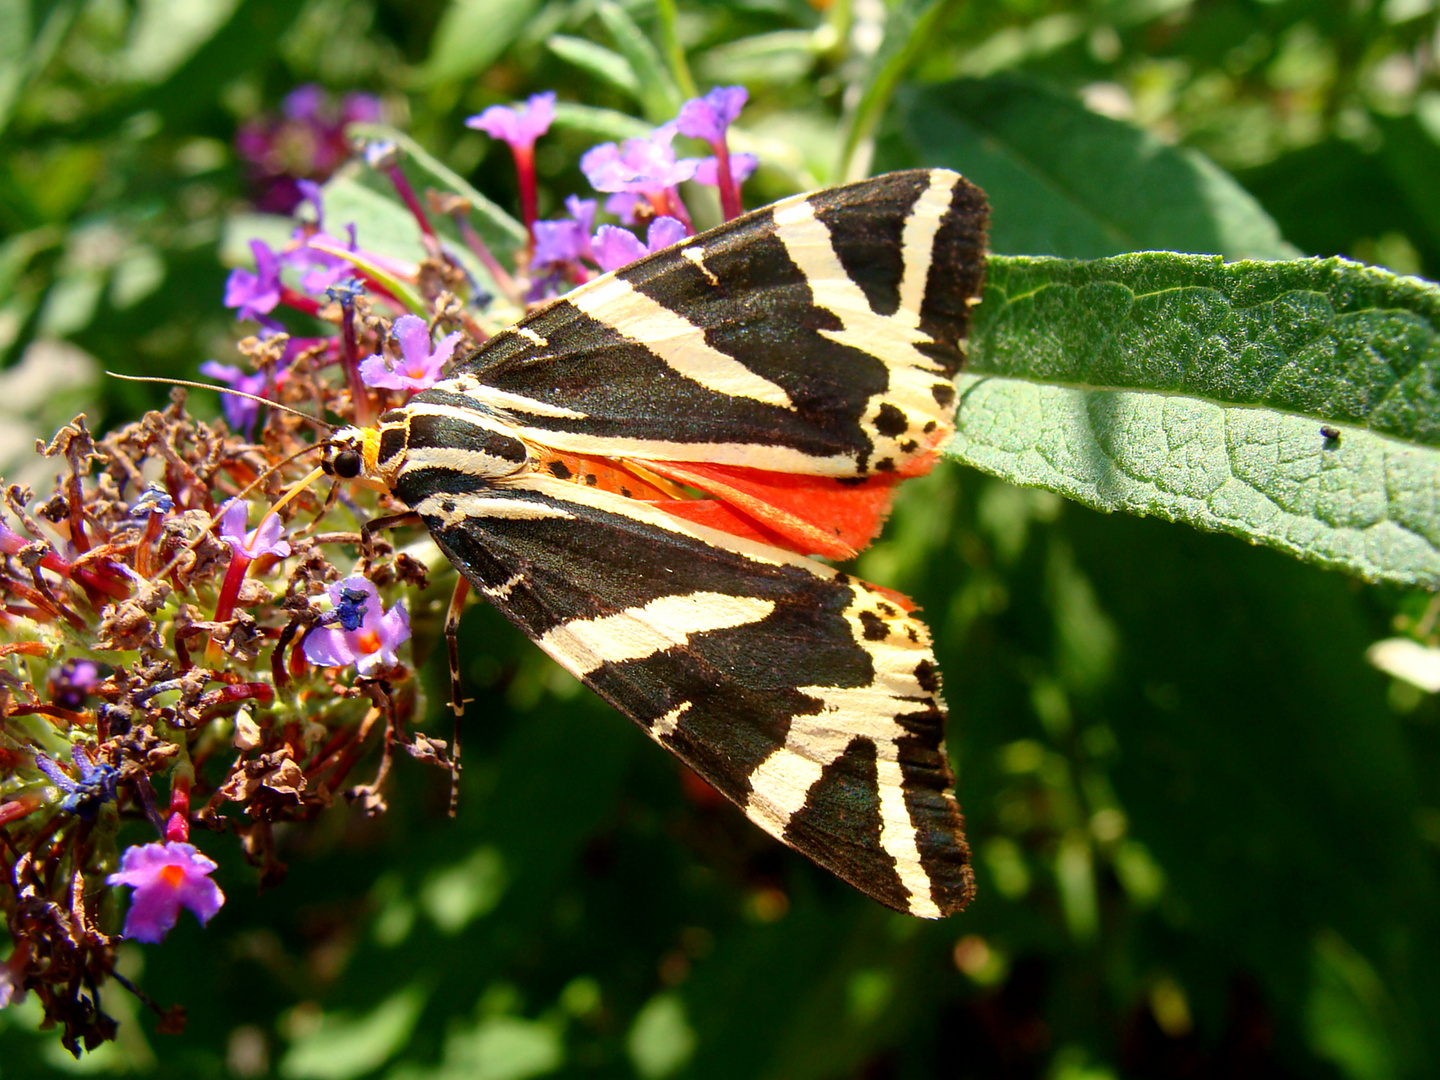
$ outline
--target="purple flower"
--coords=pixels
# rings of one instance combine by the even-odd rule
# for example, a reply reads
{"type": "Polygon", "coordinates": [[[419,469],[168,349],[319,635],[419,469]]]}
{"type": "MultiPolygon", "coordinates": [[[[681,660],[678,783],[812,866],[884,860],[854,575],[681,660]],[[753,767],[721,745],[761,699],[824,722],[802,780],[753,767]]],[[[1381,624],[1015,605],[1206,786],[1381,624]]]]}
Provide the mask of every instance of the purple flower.
{"type": "MultiPolygon", "coordinates": [[[[214,360],[208,360],[199,366],[200,373],[238,391],[263,396],[266,386],[266,379],[263,372],[247,372],[236,366],[223,364],[214,360]]],[[[260,405],[256,402],[230,394],[222,394],[222,408],[228,424],[235,432],[246,432],[252,428],[258,416],[260,405]]]]}
{"type": "Polygon", "coordinates": [[[48,690],[53,703],[64,708],[77,710],[83,707],[86,698],[103,678],[98,664],[88,660],[69,660],[50,671],[47,677],[48,690]]]}
{"type": "Polygon", "coordinates": [[[256,273],[241,267],[234,268],[227,279],[224,300],[225,306],[237,308],[237,319],[257,319],[273,310],[281,299],[280,258],[262,240],[254,239],[249,242],[256,261],[256,273]]]}
{"type": "Polygon", "coordinates": [[[676,159],[671,143],[676,133],[675,122],[657,127],[650,137],[629,139],[621,146],[611,143],[596,145],[582,156],[580,167],[593,187],[600,192],[630,192],[651,196],[664,192],[681,182],[693,178],[696,162],[692,159],[676,159]]]}
{"type": "Polygon", "coordinates": [[[233,552],[252,560],[268,554],[283,558],[289,556],[291,549],[287,541],[281,539],[283,526],[278,516],[267,514],[257,528],[245,533],[248,515],[248,503],[238,498],[229,500],[222,508],[220,520],[220,538],[231,546],[233,552]]]}
{"type": "Polygon", "coordinates": [[[314,226],[318,229],[323,228],[323,189],[321,183],[308,179],[301,178],[296,181],[296,187],[301,196],[300,203],[294,208],[298,211],[300,205],[308,203],[314,208],[315,213],[314,226]]]}
{"type": "Polygon", "coordinates": [[[309,662],[320,667],[341,667],[354,664],[359,674],[364,675],[381,666],[397,663],[396,648],[411,636],[408,617],[402,602],[385,612],[375,585],[358,575],[330,585],[327,592],[341,622],[341,626],[322,626],[311,631],[304,641],[303,650],[309,662]]]}
{"type": "Polygon", "coordinates": [[[120,870],[106,878],[109,885],[129,885],[135,890],[123,929],[123,937],[149,943],[158,943],[175,926],[181,906],[190,909],[204,926],[224,904],[224,894],[209,876],[218,866],[189,843],[177,842],[154,843],[129,847],[122,856],[120,870]]]}
{"type": "Polygon", "coordinates": [[[93,819],[103,803],[113,800],[117,794],[118,771],[107,763],[92,760],[87,749],[76,743],[72,748],[72,759],[80,776],[79,780],[72,779],[57,763],[42,752],[35,753],[35,766],[65,794],[59,804],[61,809],[87,820],[93,819]]]}
{"type": "Polygon", "coordinates": [[[535,269],[593,258],[590,246],[590,236],[596,211],[596,200],[583,200],[573,195],[565,199],[571,218],[535,222],[535,253],[530,266],[535,269]]]}
{"type": "Polygon", "coordinates": [[[282,112],[291,120],[318,121],[322,119],[321,113],[328,101],[328,94],[317,84],[309,83],[300,86],[290,92],[282,101],[282,112]]]}
{"type": "MultiPolygon", "coordinates": [[[[758,166],[758,160],[755,155],[748,153],[734,153],[729,155],[730,171],[734,183],[737,187],[752,175],[758,166]]],[[[719,175],[717,157],[711,156],[698,161],[694,178],[699,183],[711,186],[718,186],[719,175]]]]}
{"type": "Polygon", "coordinates": [[[547,132],[553,121],[556,96],[553,91],[532,95],[526,103],[509,106],[491,106],[479,114],[468,118],[465,122],[468,127],[486,132],[492,137],[505,141],[516,153],[529,153],[539,137],[547,132]]]}
{"type": "Polygon", "coordinates": [[[673,217],[661,216],[651,221],[645,244],[627,230],[608,225],[602,225],[597,232],[593,246],[596,262],[603,271],[609,272],[620,268],[646,255],[662,249],[682,240],[688,235],[685,225],[673,217]]]}
{"type": "Polygon", "coordinates": [[[446,335],[433,349],[428,324],[422,318],[407,314],[395,319],[391,333],[399,344],[401,356],[399,363],[393,366],[383,355],[373,354],[360,362],[359,373],[365,384],[374,387],[421,390],[430,387],[438,380],[441,369],[451,356],[462,335],[459,331],[446,335]]]}
{"type": "Polygon", "coordinates": [[[362,122],[377,123],[383,118],[383,107],[380,99],[372,94],[357,91],[346,94],[342,101],[340,121],[344,124],[362,122]]]}
{"type": "Polygon", "coordinates": [[[608,196],[605,202],[605,210],[618,217],[626,226],[633,226],[639,223],[642,217],[648,217],[652,214],[649,201],[642,196],[629,192],[619,192],[608,196]]]}
{"type": "Polygon", "coordinates": [[[713,144],[724,138],[728,127],[737,117],[748,99],[748,92],[743,86],[715,87],[702,97],[688,100],[682,105],[675,123],[681,134],[713,144]]]}
{"type": "Polygon", "coordinates": [[[347,225],[348,244],[331,235],[303,225],[295,230],[293,236],[295,243],[281,257],[284,262],[303,271],[300,281],[303,289],[310,294],[323,294],[329,287],[354,274],[354,267],[350,260],[314,246],[314,241],[319,240],[330,247],[345,248],[352,252],[358,251],[355,224],[347,225]]]}

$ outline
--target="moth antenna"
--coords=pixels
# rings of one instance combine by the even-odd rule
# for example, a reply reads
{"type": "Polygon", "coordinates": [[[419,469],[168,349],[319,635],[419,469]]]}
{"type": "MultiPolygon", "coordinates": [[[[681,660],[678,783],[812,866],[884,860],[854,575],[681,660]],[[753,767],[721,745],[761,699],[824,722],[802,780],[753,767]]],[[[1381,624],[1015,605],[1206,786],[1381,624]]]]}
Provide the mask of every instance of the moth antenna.
{"type": "Polygon", "coordinates": [[[336,430],[335,426],[297,409],[260,396],[241,391],[228,387],[194,381],[130,375],[106,371],[106,375],[126,381],[156,383],[172,386],[180,386],[213,391],[246,399],[295,415],[322,429],[328,434],[336,430]]]}
{"type": "MultiPolygon", "coordinates": [[[[321,442],[306,447],[288,456],[264,470],[253,480],[230,498],[242,499],[279,469],[305,455],[324,448],[327,443],[321,442]]],[[[261,524],[307,488],[324,473],[323,468],[317,467],[290,488],[262,517],[261,524]]],[[[181,557],[195,548],[217,523],[221,516],[218,511],[211,515],[208,525],[197,536],[178,551],[175,555],[155,576],[156,581],[171,572],[181,557]]],[[[202,384],[192,384],[207,388],[202,384]]]]}

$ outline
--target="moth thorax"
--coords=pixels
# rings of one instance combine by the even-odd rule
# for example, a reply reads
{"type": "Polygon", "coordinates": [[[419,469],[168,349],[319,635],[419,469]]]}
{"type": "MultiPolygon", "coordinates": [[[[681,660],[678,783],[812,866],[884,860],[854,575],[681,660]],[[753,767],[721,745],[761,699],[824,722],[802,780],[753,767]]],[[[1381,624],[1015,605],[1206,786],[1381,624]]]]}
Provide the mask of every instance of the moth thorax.
{"type": "Polygon", "coordinates": [[[438,469],[464,473],[479,479],[500,478],[524,469],[530,464],[530,452],[526,444],[491,417],[457,408],[416,402],[403,409],[391,410],[380,418],[377,466],[380,472],[391,476],[417,469],[438,469]]]}

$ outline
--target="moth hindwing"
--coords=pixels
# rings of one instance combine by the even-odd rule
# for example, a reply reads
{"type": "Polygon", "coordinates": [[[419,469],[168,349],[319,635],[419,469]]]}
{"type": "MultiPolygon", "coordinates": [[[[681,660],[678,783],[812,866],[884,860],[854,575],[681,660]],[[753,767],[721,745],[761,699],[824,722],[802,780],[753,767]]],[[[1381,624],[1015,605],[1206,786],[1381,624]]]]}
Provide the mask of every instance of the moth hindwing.
{"type": "Polygon", "coordinates": [[[943,739],[945,714],[928,633],[902,597],[853,578],[809,556],[848,557],[874,538],[899,480],[927,472],[954,428],[955,375],[983,278],[987,215],[983,193],[951,171],[916,169],[778,202],[587,283],[498,335],[460,363],[455,374],[384,416],[378,431],[356,432],[366,475],[416,512],[465,578],[548,653],[743,809],[752,821],[885,905],[933,918],[958,910],[972,896],[973,876],[943,739]]]}

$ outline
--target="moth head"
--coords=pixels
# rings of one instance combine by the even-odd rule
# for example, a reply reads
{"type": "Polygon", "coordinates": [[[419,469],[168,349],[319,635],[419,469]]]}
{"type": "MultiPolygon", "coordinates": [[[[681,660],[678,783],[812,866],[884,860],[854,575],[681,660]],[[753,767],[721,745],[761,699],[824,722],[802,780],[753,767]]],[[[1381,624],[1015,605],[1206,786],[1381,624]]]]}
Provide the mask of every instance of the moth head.
{"type": "Polygon", "coordinates": [[[364,428],[349,426],[338,430],[324,445],[320,467],[329,475],[341,480],[354,482],[379,491],[388,492],[391,488],[391,481],[380,468],[378,463],[381,430],[377,428],[364,428]]]}

